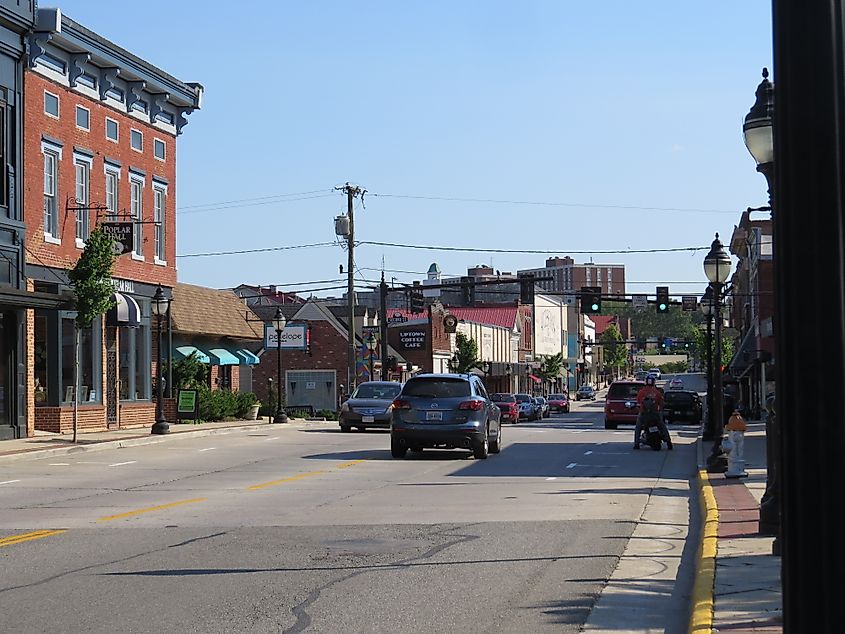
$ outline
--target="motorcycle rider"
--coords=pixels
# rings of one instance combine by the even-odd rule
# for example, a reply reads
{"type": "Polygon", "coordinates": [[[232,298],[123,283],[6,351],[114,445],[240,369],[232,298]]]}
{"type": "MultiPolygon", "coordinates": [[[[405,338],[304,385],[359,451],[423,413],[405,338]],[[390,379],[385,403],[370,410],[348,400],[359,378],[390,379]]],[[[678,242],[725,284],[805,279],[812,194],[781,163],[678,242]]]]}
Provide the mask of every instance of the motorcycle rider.
{"type": "Polygon", "coordinates": [[[667,444],[667,448],[671,450],[673,446],[668,429],[663,419],[662,413],[664,401],[663,393],[656,386],[656,380],[654,375],[648,375],[645,380],[646,385],[640,389],[637,395],[637,402],[639,410],[634,433],[634,450],[639,449],[642,429],[648,423],[647,418],[653,416],[652,423],[659,427],[662,436],[667,444]]]}

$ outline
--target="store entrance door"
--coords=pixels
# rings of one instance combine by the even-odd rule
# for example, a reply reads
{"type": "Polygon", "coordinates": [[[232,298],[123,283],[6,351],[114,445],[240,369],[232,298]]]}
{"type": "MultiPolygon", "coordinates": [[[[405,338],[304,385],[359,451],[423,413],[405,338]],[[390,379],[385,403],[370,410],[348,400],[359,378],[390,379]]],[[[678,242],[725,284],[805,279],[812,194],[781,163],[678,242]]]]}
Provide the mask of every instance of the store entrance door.
{"type": "Polygon", "coordinates": [[[15,324],[14,316],[0,311],[0,440],[16,438],[16,428],[11,414],[13,402],[16,392],[11,383],[15,379],[13,345],[10,341],[13,341],[15,324]]]}

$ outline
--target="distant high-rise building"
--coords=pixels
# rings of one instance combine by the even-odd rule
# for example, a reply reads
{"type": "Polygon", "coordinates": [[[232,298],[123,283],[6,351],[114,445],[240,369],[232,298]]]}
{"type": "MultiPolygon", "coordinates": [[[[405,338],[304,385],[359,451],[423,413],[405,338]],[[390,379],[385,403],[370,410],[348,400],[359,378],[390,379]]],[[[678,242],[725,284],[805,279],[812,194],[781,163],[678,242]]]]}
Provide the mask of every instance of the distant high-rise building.
{"type": "Polygon", "coordinates": [[[552,280],[538,281],[536,285],[546,291],[564,293],[568,291],[576,292],[585,286],[593,286],[600,287],[603,295],[613,295],[624,296],[626,292],[625,279],[625,266],[621,264],[600,264],[592,263],[576,264],[572,257],[548,257],[544,268],[520,270],[518,276],[533,274],[538,277],[552,277],[552,280]]]}

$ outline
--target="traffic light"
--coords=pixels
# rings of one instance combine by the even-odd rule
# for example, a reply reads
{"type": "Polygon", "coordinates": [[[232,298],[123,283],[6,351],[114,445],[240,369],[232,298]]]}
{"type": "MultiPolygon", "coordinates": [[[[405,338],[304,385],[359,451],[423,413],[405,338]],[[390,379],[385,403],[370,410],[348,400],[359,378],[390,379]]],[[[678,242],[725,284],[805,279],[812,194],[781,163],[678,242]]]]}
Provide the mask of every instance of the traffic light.
{"type": "Polygon", "coordinates": [[[424,312],[423,311],[425,307],[425,300],[422,291],[411,291],[410,298],[410,304],[411,312],[416,313],[424,312]]]}
{"type": "Polygon", "coordinates": [[[534,301],[534,294],[535,290],[534,285],[534,274],[528,274],[520,277],[520,302],[525,305],[533,305],[534,301]]]}
{"type": "Polygon", "coordinates": [[[473,277],[466,276],[461,278],[462,305],[467,306],[472,306],[475,302],[475,281],[473,277]]]}
{"type": "Polygon", "coordinates": [[[664,337],[658,337],[658,346],[663,350],[667,349],[667,345],[666,341],[664,337]]]}
{"type": "Polygon", "coordinates": [[[581,303],[580,306],[582,314],[597,314],[601,313],[601,287],[581,287],[580,299],[581,303]]]}
{"type": "Polygon", "coordinates": [[[656,303],[657,313],[667,313],[669,309],[669,287],[665,286],[658,286],[656,289],[656,303]]]}

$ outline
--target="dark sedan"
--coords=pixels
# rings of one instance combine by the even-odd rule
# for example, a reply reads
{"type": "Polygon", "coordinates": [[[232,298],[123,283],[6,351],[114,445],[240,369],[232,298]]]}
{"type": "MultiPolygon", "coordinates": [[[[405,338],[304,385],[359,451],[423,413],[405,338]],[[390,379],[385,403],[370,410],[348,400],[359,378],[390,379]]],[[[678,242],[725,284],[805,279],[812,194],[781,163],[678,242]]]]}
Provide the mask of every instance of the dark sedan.
{"type": "Polygon", "coordinates": [[[692,391],[670,390],[665,392],[664,397],[664,407],[663,411],[665,422],[670,423],[678,421],[688,421],[694,424],[699,424],[702,419],[702,403],[698,394],[692,391]]]}
{"type": "Polygon", "coordinates": [[[366,382],[359,385],[350,398],[342,404],[339,415],[339,423],[341,431],[346,432],[350,431],[352,427],[362,430],[369,428],[382,428],[386,429],[390,427],[392,402],[401,391],[402,384],[395,382],[366,382]]]}
{"type": "Polygon", "coordinates": [[[584,386],[579,387],[576,393],[576,401],[585,400],[596,400],[596,393],[593,387],[586,385],[582,385],[584,386]]]}

